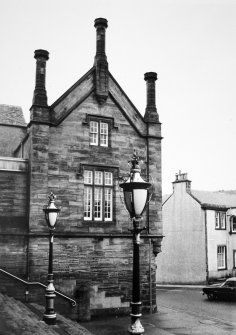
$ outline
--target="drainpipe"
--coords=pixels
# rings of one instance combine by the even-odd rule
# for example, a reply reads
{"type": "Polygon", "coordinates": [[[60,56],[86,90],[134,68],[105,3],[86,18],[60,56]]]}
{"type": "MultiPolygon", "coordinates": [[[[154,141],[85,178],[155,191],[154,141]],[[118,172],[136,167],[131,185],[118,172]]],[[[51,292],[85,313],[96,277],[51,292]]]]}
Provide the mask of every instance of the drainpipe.
{"type": "Polygon", "coordinates": [[[208,210],[204,209],[204,213],[205,229],[205,247],[206,263],[206,281],[208,285],[209,282],[209,276],[208,259],[208,242],[207,225],[207,211],[208,210]]]}

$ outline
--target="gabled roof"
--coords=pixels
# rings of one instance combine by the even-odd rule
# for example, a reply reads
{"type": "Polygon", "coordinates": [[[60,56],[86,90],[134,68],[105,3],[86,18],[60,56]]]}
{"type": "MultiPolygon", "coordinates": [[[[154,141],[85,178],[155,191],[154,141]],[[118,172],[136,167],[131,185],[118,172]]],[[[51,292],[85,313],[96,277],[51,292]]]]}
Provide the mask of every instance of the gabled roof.
{"type": "Polygon", "coordinates": [[[228,208],[232,207],[236,207],[236,190],[226,191],[213,191],[215,192],[207,191],[203,191],[191,190],[191,195],[203,205],[206,207],[217,206],[215,207],[220,206],[228,208]]]}
{"type": "Polygon", "coordinates": [[[26,125],[25,118],[24,120],[23,112],[21,107],[17,106],[10,105],[0,104],[0,124],[6,125],[17,126],[21,126],[25,127],[26,125]]]}
{"type": "MultiPolygon", "coordinates": [[[[56,126],[60,124],[65,118],[87,98],[95,91],[94,79],[95,71],[95,67],[93,67],[73,85],[60,97],[51,105],[52,115],[52,123],[56,126]]],[[[108,94],[119,108],[125,116],[136,131],[141,135],[146,133],[146,125],[143,117],[120,86],[111,74],[112,73],[108,72],[109,80],[109,85],[108,94]]]]}
{"type": "MultiPolygon", "coordinates": [[[[191,196],[204,208],[219,208],[226,209],[234,207],[236,207],[236,190],[224,191],[208,191],[192,190],[187,192],[190,196],[191,196]]],[[[169,195],[163,195],[162,198],[162,204],[163,206],[173,194],[169,195]]]]}
{"type": "MultiPolygon", "coordinates": [[[[103,105],[107,102],[107,107],[112,103],[116,106],[140,137],[150,137],[158,139],[162,139],[161,134],[161,125],[155,105],[155,82],[158,75],[154,72],[150,72],[145,74],[144,80],[151,83],[151,88],[147,85],[148,90],[152,93],[147,94],[147,104],[146,113],[146,118],[143,117],[114,78],[109,71],[109,68],[105,51],[105,34],[108,23],[105,18],[96,18],[93,25],[96,29],[96,52],[93,67],[50,106],[46,106],[50,109],[49,118],[43,120],[51,126],[56,127],[62,123],[76,108],[80,109],[83,102],[86,110],[90,110],[86,105],[87,101],[97,101],[99,107],[103,105]],[[147,124],[158,124],[156,127],[150,126],[148,135],[147,133],[147,124]],[[153,117],[153,110],[155,114],[153,117]]],[[[36,107],[42,103],[44,107],[47,100],[46,91],[44,87],[44,82],[41,77],[37,77],[33,101],[39,99],[39,103],[33,103],[36,107]]],[[[45,50],[35,50],[35,58],[37,59],[36,68],[36,77],[38,72],[37,71],[39,56],[44,59],[45,65],[48,58],[48,52],[45,50]]],[[[32,122],[41,122],[38,113],[36,117],[32,116],[32,122]]],[[[94,107],[95,112],[91,111],[92,114],[97,113],[94,107]]]]}

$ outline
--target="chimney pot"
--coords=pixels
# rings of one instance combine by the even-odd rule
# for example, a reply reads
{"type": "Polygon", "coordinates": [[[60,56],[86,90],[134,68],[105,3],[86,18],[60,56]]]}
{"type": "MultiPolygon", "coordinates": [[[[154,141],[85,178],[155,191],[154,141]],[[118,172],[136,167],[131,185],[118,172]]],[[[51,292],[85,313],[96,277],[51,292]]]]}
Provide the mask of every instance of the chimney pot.
{"type": "Polygon", "coordinates": [[[94,23],[94,27],[96,28],[100,26],[106,28],[108,27],[108,23],[107,23],[108,21],[104,18],[99,18],[95,19],[94,23]]]}
{"type": "Polygon", "coordinates": [[[176,177],[174,182],[172,182],[173,186],[173,190],[175,191],[176,187],[176,185],[180,184],[184,184],[186,187],[186,189],[189,193],[191,190],[191,180],[188,179],[188,177],[187,173],[182,173],[180,169],[178,173],[176,173],[175,177],[176,177]]]}
{"type": "Polygon", "coordinates": [[[105,45],[105,32],[108,25],[107,24],[107,20],[103,18],[98,18],[93,22],[95,22],[94,25],[97,31],[96,42],[96,49],[95,64],[100,61],[106,62],[105,45]]]}
{"type": "Polygon", "coordinates": [[[107,22],[108,21],[104,18],[98,18],[94,20],[94,25],[96,29],[96,53],[94,62],[95,70],[95,78],[96,96],[99,103],[99,104],[103,104],[106,100],[108,96],[108,65],[107,58],[105,52],[105,32],[108,25],[107,22]]]}
{"type": "Polygon", "coordinates": [[[155,72],[148,72],[144,74],[144,80],[146,81],[147,93],[147,102],[146,109],[145,113],[144,120],[149,123],[149,122],[154,123],[159,123],[159,118],[156,107],[156,99],[155,86],[155,82],[157,79],[157,73],[155,72]]]}
{"type": "Polygon", "coordinates": [[[46,62],[49,58],[49,52],[45,50],[39,49],[34,51],[34,57],[36,60],[36,73],[35,88],[33,98],[33,105],[46,106],[47,106],[47,93],[45,88],[46,74],[46,62]]]}
{"type": "Polygon", "coordinates": [[[35,59],[44,58],[42,59],[48,60],[49,58],[49,52],[47,50],[39,49],[37,51],[36,49],[34,53],[34,57],[35,59]]]}
{"type": "Polygon", "coordinates": [[[157,79],[157,73],[155,72],[148,72],[144,74],[144,80],[147,81],[152,81],[150,80],[156,81],[157,79]]]}

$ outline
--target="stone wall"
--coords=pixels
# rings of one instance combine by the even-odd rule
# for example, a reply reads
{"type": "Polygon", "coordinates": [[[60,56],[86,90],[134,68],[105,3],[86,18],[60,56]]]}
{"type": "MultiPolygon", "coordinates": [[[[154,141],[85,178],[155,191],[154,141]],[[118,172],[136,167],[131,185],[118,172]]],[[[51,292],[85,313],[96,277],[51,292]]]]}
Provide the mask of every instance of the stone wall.
{"type": "MultiPolygon", "coordinates": [[[[28,213],[27,200],[28,190],[27,181],[28,177],[27,170],[27,162],[23,160],[7,160],[5,159],[0,161],[1,170],[0,171],[0,204],[1,202],[0,211],[0,268],[5,270],[24,279],[27,277],[27,251],[28,213]]],[[[10,293],[16,297],[24,297],[25,287],[17,285],[15,281],[4,275],[0,271],[0,282],[1,292],[6,293],[10,293]]]]}
{"type": "MultiPolygon", "coordinates": [[[[28,126],[28,136],[24,142],[24,156],[29,159],[28,176],[26,171],[16,174],[5,171],[2,177],[3,186],[2,193],[2,223],[5,214],[3,242],[1,255],[5,260],[4,266],[10,271],[33,281],[47,282],[49,244],[48,239],[48,229],[44,217],[43,208],[47,203],[47,196],[52,192],[57,196],[56,205],[61,206],[61,211],[55,231],[54,248],[54,264],[55,288],[78,300],[77,313],[81,319],[88,319],[93,315],[128,312],[132,296],[132,264],[133,260],[132,225],[122,200],[123,196],[119,186],[120,177],[127,178],[130,169],[128,164],[135,148],[140,158],[143,178],[150,174],[154,183],[151,201],[143,218],[143,225],[149,226],[149,230],[142,233],[140,249],[140,259],[141,299],[145,310],[156,309],[155,276],[155,258],[153,254],[154,238],[151,242],[147,236],[148,232],[154,235],[162,235],[161,214],[161,149],[160,124],[152,124],[149,129],[150,136],[147,141],[147,124],[114,79],[110,76],[110,92],[105,103],[99,105],[93,88],[94,74],[91,69],[87,74],[50,107],[33,105],[31,109],[31,120],[28,126]],[[112,221],[85,221],[83,217],[84,205],[84,169],[87,166],[112,169],[114,178],[113,196],[114,210],[114,217],[112,221]],[[89,117],[103,118],[110,121],[110,143],[108,147],[89,145],[89,117]],[[4,233],[15,234],[14,239],[4,233]],[[8,250],[7,237],[10,241],[10,249],[8,250]],[[16,267],[12,267],[15,259],[16,267]]],[[[29,300],[44,302],[43,290],[30,289],[29,300]]],[[[63,303],[61,299],[57,299],[57,309],[63,303]]],[[[68,314],[73,313],[68,309],[68,314]]]]}
{"type": "MultiPolygon", "coordinates": [[[[132,295],[132,236],[121,238],[107,238],[75,237],[62,237],[55,235],[54,244],[54,270],[55,288],[73,298],[78,300],[79,309],[83,308],[87,308],[87,315],[100,315],[128,312],[132,295]],[[87,292],[87,299],[80,300],[84,293],[87,292]]],[[[30,279],[46,283],[46,279],[48,259],[48,239],[46,235],[45,238],[34,237],[30,239],[29,253],[30,269],[30,279]]],[[[148,311],[150,307],[149,268],[148,260],[149,258],[149,245],[147,239],[142,239],[140,247],[140,267],[141,299],[143,303],[144,310],[148,311]]],[[[154,293],[152,303],[156,307],[155,295],[154,293]]],[[[155,275],[153,271],[153,283],[155,275]]]]}
{"type": "MultiPolygon", "coordinates": [[[[5,169],[0,171],[0,200],[1,204],[0,211],[0,218],[1,222],[0,227],[0,233],[24,233],[27,229],[27,194],[28,190],[27,185],[27,181],[28,175],[26,171],[22,171],[10,170],[5,169]]],[[[24,166],[21,167],[18,165],[19,161],[18,160],[14,161],[7,162],[10,163],[13,168],[24,168],[24,166]],[[13,164],[16,163],[16,165],[13,164]]],[[[0,162],[0,166],[2,163],[6,164],[6,160],[4,162],[0,162]]],[[[23,160],[22,163],[26,164],[23,160]]]]}
{"type": "MultiPolygon", "coordinates": [[[[30,130],[31,152],[30,157],[31,185],[30,199],[31,203],[29,256],[30,278],[34,280],[46,281],[48,254],[48,246],[47,229],[42,210],[47,201],[46,195],[52,191],[57,197],[56,204],[62,207],[55,234],[54,251],[54,262],[55,284],[60,290],[71,296],[87,297],[88,310],[94,315],[111,312],[123,312],[128,310],[131,299],[132,285],[132,236],[128,229],[133,228],[121,199],[122,195],[119,186],[119,176],[127,176],[129,169],[128,162],[131,158],[135,148],[143,162],[142,171],[145,177],[147,170],[147,158],[145,130],[145,124],[138,128],[138,123],[143,122],[138,114],[135,127],[129,122],[135,110],[129,103],[129,114],[127,118],[124,111],[110,95],[103,106],[99,106],[93,93],[85,98],[82,103],[76,105],[76,99],[67,116],[65,111],[66,107],[65,100],[57,102],[63,106],[63,111],[57,106],[53,109],[58,112],[60,123],[52,128],[47,125],[32,124],[30,130]],[[83,218],[83,204],[84,190],[83,169],[86,165],[112,168],[114,172],[114,202],[115,216],[113,222],[86,222],[83,218]],[[111,145],[107,147],[89,146],[89,125],[87,121],[88,115],[108,118],[112,121],[111,134],[111,145]]],[[[155,149],[160,150],[160,139],[149,147],[152,155],[150,162],[156,185],[153,196],[151,207],[151,225],[153,234],[161,234],[161,218],[159,214],[161,201],[160,177],[160,152],[154,153],[155,149]]],[[[149,250],[152,245],[145,237],[141,245],[141,273],[142,301],[147,310],[150,308],[150,275],[155,283],[155,260],[151,250],[151,259],[149,250]]],[[[155,284],[152,284],[152,303],[155,310],[155,284]]],[[[146,225],[146,214],[142,224],[146,225]]],[[[54,114],[54,123],[58,115],[54,114]]],[[[70,92],[71,98],[75,96],[70,92]]]]}

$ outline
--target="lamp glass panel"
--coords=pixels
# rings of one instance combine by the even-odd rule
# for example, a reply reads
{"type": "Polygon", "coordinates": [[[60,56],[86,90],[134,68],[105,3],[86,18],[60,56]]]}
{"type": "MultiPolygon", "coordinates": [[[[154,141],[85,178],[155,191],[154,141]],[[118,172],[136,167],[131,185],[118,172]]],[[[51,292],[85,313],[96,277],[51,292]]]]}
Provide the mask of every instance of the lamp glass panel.
{"type": "Polygon", "coordinates": [[[57,219],[57,212],[52,212],[50,213],[49,211],[48,215],[48,219],[49,225],[50,227],[54,227],[57,219]]]}
{"type": "Polygon", "coordinates": [[[147,196],[147,190],[145,189],[134,189],[133,192],[133,204],[134,208],[135,216],[140,216],[142,213],[146,204],[147,196]]]}
{"type": "Polygon", "coordinates": [[[133,203],[132,195],[132,191],[126,191],[128,190],[124,191],[124,198],[125,204],[127,209],[130,214],[130,216],[133,216],[134,212],[133,214],[133,208],[132,201],[133,203]]]}

